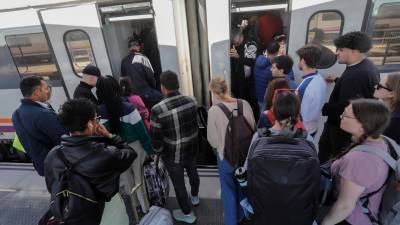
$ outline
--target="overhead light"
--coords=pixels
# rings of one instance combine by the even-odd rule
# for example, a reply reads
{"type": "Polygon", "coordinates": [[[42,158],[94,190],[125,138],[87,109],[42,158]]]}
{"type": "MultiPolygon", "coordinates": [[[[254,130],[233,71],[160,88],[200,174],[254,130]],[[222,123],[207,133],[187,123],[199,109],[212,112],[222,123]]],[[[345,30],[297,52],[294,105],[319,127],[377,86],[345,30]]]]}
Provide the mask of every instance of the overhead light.
{"type": "Polygon", "coordinates": [[[287,8],[287,4],[277,4],[273,5],[269,5],[259,6],[243,7],[233,8],[232,11],[234,13],[244,12],[257,11],[273,10],[280,9],[285,9],[287,8]]]}
{"type": "Polygon", "coordinates": [[[112,17],[108,18],[108,21],[112,22],[119,21],[135,20],[146,19],[152,19],[153,17],[153,15],[149,14],[145,14],[143,15],[136,15],[126,16],[116,17],[112,17]]]}

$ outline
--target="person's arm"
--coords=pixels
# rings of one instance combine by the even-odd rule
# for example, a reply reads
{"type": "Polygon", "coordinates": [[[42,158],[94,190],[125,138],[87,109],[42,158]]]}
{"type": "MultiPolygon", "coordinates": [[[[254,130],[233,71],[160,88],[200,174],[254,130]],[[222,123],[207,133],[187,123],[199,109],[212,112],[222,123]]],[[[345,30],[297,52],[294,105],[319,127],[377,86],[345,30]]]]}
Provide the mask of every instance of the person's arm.
{"type": "Polygon", "coordinates": [[[162,124],[161,124],[157,114],[153,108],[151,111],[150,122],[151,128],[150,130],[153,147],[154,151],[158,153],[161,153],[163,150],[163,139],[162,124]]]}
{"type": "Polygon", "coordinates": [[[339,93],[337,97],[338,101],[334,103],[325,103],[324,108],[323,106],[322,112],[324,116],[338,116],[342,114],[344,110],[345,107],[349,104],[350,100],[358,98],[365,97],[363,94],[365,92],[363,83],[360,81],[355,79],[353,80],[345,80],[340,82],[339,93]]]}
{"type": "Polygon", "coordinates": [[[346,219],[351,213],[355,207],[358,200],[361,195],[365,189],[364,187],[360,186],[345,178],[341,177],[340,182],[340,187],[338,199],[336,201],[333,205],[327,216],[323,220],[321,225],[333,225],[338,223],[346,219]]]}
{"type": "Polygon", "coordinates": [[[217,123],[217,118],[216,118],[218,115],[215,107],[211,108],[210,108],[208,113],[207,130],[207,139],[209,143],[213,148],[218,149],[219,145],[221,144],[220,141],[221,139],[217,123]]]}

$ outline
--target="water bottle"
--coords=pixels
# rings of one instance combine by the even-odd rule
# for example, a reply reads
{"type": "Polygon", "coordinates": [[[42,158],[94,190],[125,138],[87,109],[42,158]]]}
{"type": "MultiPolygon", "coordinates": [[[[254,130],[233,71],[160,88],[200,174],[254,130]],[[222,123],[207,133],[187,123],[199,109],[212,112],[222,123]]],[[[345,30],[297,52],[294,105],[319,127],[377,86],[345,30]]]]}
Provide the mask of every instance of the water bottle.
{"type": "Polygon", "coordinates": [[[235,170],[235,177],[237,180],[240,186],[241,191],[246,195],[247,193],[247,172],[246,168],[242,167],[240,167],[235,170]]]}

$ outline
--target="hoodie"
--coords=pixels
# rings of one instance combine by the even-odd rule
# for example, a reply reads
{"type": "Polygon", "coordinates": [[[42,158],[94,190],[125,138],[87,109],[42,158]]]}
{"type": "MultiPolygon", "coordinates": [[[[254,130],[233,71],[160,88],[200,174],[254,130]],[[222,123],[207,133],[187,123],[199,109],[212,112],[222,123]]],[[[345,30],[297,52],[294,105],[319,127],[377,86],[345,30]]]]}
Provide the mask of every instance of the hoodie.
{"type": "Polygon", "coordinates": [[[268,58],[263,55],[259,55],[256,59],[256,61],[253,72],[254,73],[255,87],[256,97],[258,102],[263,102],[264,100],[264,95],[269,81],[272,77],[271,66],[272,66],[271,62],[268,58]]]}

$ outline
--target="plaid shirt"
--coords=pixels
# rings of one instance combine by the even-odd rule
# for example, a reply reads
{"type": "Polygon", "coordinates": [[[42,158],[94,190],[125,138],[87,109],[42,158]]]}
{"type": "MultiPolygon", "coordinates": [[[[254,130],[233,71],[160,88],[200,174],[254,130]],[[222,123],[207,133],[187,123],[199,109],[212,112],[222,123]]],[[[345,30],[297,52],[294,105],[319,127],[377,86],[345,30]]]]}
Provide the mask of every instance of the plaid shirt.
{"type": "Polygon", "coordinates": [[[151,127],[151,134],[153,147],[156,152],[162,153],[164,159],[172,161],[175,163],[179,163],[186,158],[197,154],[198,147],[197,138],[198,133],[197,114],[197,102],[191,97],[184,96],[177,92],[172,92],[164,100],[154,106],[151,111],[151,117],[150,121],[151,127]]]}

